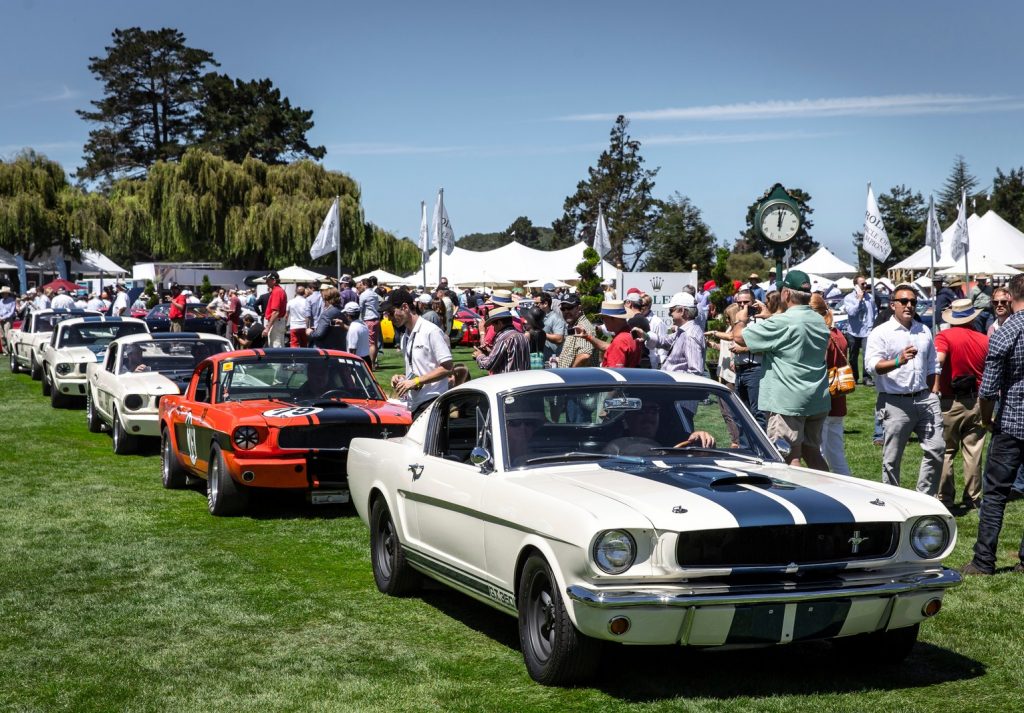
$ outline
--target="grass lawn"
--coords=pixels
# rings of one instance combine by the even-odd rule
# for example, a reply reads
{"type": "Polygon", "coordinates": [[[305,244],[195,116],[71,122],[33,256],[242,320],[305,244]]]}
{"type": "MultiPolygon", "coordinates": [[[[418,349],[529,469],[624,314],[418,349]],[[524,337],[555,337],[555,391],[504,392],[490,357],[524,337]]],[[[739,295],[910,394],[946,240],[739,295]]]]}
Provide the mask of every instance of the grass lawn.
{"type": "MultiPolygon", "coordinates": [[[[157,448],[138,456],[114,457],[108,434],[88,434],[83,410],[52,410],[34,381],[2,371],[0,377],[0,484],[3,488],[0,535],[0,711],[468,710],[713,711],[1020,710],[1024,640],[1017,627],[1024,594],[1024,577],[1010,573],[972,580],[948,593],[943,613],[923,625],[921,642],[901,669],[870,672],[867,660],[840,660],[822,643],[737,652],[693,652],[670,648],[611,648],[593,687],[564,690],[540,687],[530,680],[521,659],[514,619],[439,586],[412,598],[394,599],[377,593],[371,572],[367,530],[348,507],[312,507],[297,499],[259,499],[249,517],[212,518],[199,490],[169,491],[161,488],[157,448]]],[[[871,445],[873,391],[862,386],[852,395],[846,447],[853,471],[871,480],[880,478],[880,450],[871,445]]],[[[1024,501],[1010,504],[1001,547],[1000,568],[1011,567],[1024,524],[1024,501]]],[[[959,567],[969,559],[978,517],[960,516],[960,540],[948,564],[959,567]]],[[[904,468],[904,483],[915,482],[918,457],[912,445],[904,468]]],[[[399,365],[398,353],[388,351],[382,384],[399,365]]]]}

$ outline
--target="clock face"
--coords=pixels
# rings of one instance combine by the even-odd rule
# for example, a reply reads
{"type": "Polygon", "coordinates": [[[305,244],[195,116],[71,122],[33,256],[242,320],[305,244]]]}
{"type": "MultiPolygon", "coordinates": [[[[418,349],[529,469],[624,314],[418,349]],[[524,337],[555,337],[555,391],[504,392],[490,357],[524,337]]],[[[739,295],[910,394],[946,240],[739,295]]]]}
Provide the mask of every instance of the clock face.
{"type": "Polygon", "coordinates": [[[792,239],[798,231],[800,226],[800,218],[790,205],[783,203],[775,203],[766,207],[762,213],[760,229],[763,236],[772,242],[783,243],[792,239]]]}

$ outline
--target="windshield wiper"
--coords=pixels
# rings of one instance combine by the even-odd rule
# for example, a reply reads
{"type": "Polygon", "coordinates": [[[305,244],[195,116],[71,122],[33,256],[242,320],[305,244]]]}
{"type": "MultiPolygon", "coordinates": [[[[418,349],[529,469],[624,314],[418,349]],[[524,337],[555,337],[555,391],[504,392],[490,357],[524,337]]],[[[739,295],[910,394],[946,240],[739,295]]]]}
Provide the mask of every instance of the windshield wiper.
{"type": "Polygon", "coordinates": [[[710,447],[694,446],[687,446],[683,447],[652,447],[649,452],[654,453],[689,454],[699,453],[703,454],[720,455],[726,457],[739,459],[760,464],[764,462],[763,458],[736,452],[734,449],[726,449],[710,447]]]}
{"type": "Polygon", "coordinates": [[[525,461],[526,464],[531,464],[549,462],[557,462],[569,460],[601,460],[612,459],[642,462],[642,459],[634,458],[615,454],[587,452],[567,452],[567,453],[535,457],[525,461]]]}

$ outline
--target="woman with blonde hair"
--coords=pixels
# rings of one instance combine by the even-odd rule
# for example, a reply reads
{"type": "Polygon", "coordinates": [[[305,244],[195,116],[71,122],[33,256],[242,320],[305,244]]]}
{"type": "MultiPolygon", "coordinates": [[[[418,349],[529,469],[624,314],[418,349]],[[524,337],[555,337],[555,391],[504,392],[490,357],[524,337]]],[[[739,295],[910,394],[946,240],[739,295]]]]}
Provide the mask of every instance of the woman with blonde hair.
{"type": "MultiPolygon", "coordinates": [[[[831,395],[831,408],[822,429],[821,452],[831,472],[850,476],[850,469],[845,456],[844,421],[847,411],[846,394],[831,395]]],[[[826,352],[826,365],[829,370],[849,364],[846,357],[848,344],[846,338],[834,324],[831,310],[820,293],[813,293],[810,300],[810,308],[822,315],[830,333],[829,341],[826,352]]]]}

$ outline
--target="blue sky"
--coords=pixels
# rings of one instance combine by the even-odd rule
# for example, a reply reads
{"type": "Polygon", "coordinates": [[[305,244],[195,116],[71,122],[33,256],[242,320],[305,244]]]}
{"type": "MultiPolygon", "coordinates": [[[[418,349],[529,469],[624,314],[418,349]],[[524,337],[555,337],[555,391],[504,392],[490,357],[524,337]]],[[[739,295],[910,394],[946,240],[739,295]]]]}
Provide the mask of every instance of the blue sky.
{"type": "Polygon", "coordinates": [[[101,94],[87,67],[89,56],[102,55],[114,27],[178,28],[192,45],[214,52],[223,72],[245,79],[269,77],[293,103],[315,111],[311,142],[327,146],[326,167],[347,172],[361,184],[366,218],[403,236],[418,233],[420,200],[431,206],[441,185],[456,235],[505,229],[519,214],[548,226],[604,147],[616,113],[626,113],[649,167],[660,167],[655,190],[657,198],[677,192],[692,198],[721,242],[731,244],[744,225],[745,207],[777,180],[812,194],[814,237],[845,259],[854,259],[850,235],[863,224],[866,182],[880,193],[899,183],[927,195],[940,189],[958,153],[985,186],[996,173],[1024,165],[1024,89],[1019,50],[1024,4],[1013,2],[777,2],[466,2],[194,2],[9,0],[0,12],[0,156],[29,145],[74,170],[90,127],[74,113],[101,94]]]}

